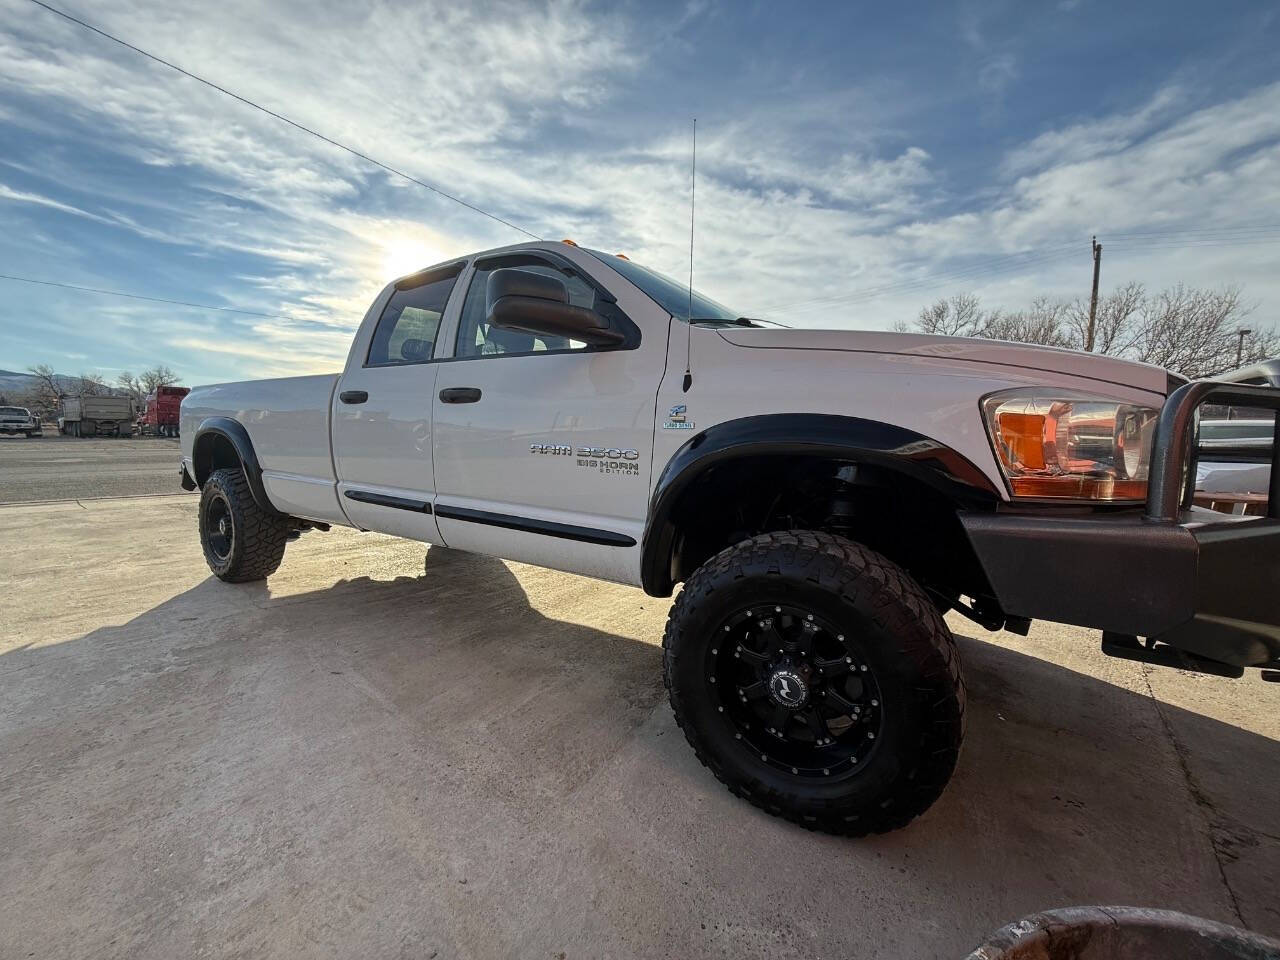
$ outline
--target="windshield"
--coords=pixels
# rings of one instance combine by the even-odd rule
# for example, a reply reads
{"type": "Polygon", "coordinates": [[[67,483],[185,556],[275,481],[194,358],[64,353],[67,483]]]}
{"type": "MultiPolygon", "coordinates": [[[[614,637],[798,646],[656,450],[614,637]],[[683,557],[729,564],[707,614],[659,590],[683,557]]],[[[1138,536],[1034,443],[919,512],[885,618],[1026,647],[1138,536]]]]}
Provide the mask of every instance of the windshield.
{"type": "Polygon", "coordinates": [[[16,416],[25,417],[29,415],[28,409],[16,407],[0,407],[0,416],[16,416]]]}
{"type": "MultiPolygon", "coordinates": [[[[688,320],[690,316],[690,299],[688,287],[662,274],[623,258],[593,250],[586,250],[633,283],[674,317],[681,320],[688,320]]],[[[694,290],[692,296],[692,315],[695,321],[719,321],[735,324],[741,314],[705,296],[694,290]]]]}

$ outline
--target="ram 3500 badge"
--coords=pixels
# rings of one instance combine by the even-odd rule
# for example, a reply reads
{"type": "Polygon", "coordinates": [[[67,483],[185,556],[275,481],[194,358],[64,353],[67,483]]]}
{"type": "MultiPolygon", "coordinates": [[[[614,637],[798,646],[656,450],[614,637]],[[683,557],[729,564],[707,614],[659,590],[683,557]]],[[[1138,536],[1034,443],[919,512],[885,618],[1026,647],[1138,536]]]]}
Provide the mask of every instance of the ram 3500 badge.
{"type": "Polygon", "coordinates": [[[637,585],[656,597],[679,591],[664,636],[664,675],[675,717],[700,758],[735,794],[809,827],[852,835],[893,829],[924,811],[940,795],[958,760],[966,696],[958,653],[942,613],[953,609],[989,628],[1025,632],[1032,617],[1100,628],[1107,653],[1227,675],[1276,666],[1280,651],[1280,470],[1273,470],[1269,515],[1231,517],[1186,508],[1196,409],[1207,400],[1276,409],[1280,390],[1232,383],[1184,383],[1156,368],[1110,358],[1025,345],[872,332],[767,329],[630,261],[568,245],[538,242],[460,258],[390,283],[369,307],[341,374],[215,385],[194,389],[182,402],[182,483],[201,490],[199,533],[209,568],[228,582],[260,579],[275,571],[295,530],[341,524],[637,585]]]}

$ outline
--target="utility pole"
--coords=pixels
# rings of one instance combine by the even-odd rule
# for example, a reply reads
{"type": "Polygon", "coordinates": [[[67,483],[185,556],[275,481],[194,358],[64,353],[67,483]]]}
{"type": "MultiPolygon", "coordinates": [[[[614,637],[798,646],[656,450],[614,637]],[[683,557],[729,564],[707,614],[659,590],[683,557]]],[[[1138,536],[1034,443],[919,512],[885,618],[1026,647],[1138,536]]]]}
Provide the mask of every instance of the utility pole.
{"type": "Polygon", "coordinates": [[[1085,347],[1086,352],[1093,352],[1095,343],[1095,330],[1102,246],[1096,239],[1096,234],[1092,239],[1093,273],[1087,335],[1085,347]]]}
{"type": "Polygon", "coordinates": [[[1238,342],[1236,368],[1238,369],[1242,364],[1243,350],[1243,346],[1246,336],[1254,332],[1250,329],[1246,329],[1242,328],[1237,330],[1238,338],[1238,342]]]}

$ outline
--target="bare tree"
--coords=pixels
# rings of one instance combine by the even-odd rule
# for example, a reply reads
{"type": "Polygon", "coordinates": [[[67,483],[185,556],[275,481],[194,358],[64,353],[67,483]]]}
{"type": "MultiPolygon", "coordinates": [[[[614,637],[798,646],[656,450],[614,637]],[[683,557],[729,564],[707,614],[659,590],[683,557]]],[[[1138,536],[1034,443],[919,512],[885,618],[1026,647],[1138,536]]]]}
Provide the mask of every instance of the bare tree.
{"type": "Polygon", "coordinates": [[[1064,302],[1042,297],[1033,301],[1029,309],[1007,313],[995,311],[988,315],[982,335],[987,338],[1060,347],[1073,346],[1066,322],[1069,306],[1064,302]]]}
{"type": "Polygon", "coordinates": [[[102,376],[91,372],[82,372],[77,376],[74,392],[82,396],[100,396],[110,394],[111,388],[102,376]]]}
{"type": "Polygon", "coordinates": [[[180,378],[174,371],[165,365],[162,364],[142,372],[138,379],[144,394],[149,394],[155,391],[157,387],[170,385],[176,383],[180,378]]]}
{"type": "Polygon", "coordinates": [[[980,300],[975,294],[961,292],[948,299],[940,299],[930,306],[922,309],[917,324],[918,331],[923,333],[950,336],[983,336],[986,316],[981,309],[980,300]]]}
{"type": "Polygon", "coordinates": [[[140,400],[145,396],[141,381],[130,372],[126,370],[120,372],[116,379],[117,386],[126,392],[129,396],[135,400],[140,400]]]}
{"type": "Polygon", "coordinates": [[[1059,346],[1071,346],[1070,332],[1064,327],[1068,309],[1067,304],[1047,298],[1037,298],[1027,310],[1006,313],[998,310],[989,312],[982,309],[980,299],[974,294],[960,293],[948,299],[941,299],[921,311],[916,328],[919,332],[952,336],[967,336],[1059,346]]]}
{"type": "Polygon", "coordinates": [[[49,364],[40,364],[27,367],[28,372],[37,380],[33,393],[40,398],[43,403],[55,403],[65,395],[58,377],[49,364]]]}
{"type": "MultiPolygon", "coordinates": [[[[1095,326],[1095,352],[1111,355],[1122,355],[1133,347],[1134,319],[1144,306],[1147,299],[1145,288],[1140,282],[1131,282],[1098,299],[1095,326]]],[[[1078,299],[1068,307],[1066,320],[1071,332],[1071,347],[1082,350],[1088,339],[1088,300],[1078,299]]]]}
{"type": "MultiPolygon", "coordinates": [[[[1191,378],[1208,377],[1235,368],[1239,330],[1252,309],[1243,303],[1239,288],[1229,287],[1216,291],[1178,286],[1157,295],[1146,302],[1141,310],[1130,350],[1136,359],[1171,369],[1191,378]]],[[[1276,335],[1272,330],[1253,334],[1249,354],[1241,362],[1251,362],[1262,351],[1275,348],[1276,335]]]]}
{"type": "MultiPolygon", "coordinates": [[[[1176,286],[1151,296],[1140,283],[1133,282],[1118,288],[1099,301],[1095,326],[1095,352],[1153,363],[1192,378],[1208,377],[1235,368],[1240,331],[1253,308],[1245,303],[1239,288],[1229,287],[1217,290],[1176,286]]],[[[938,301],[921,311],[915,329],[921,332],[980,337],[1082,349],[1087,337],[1088,303],[1037,298],[1027,310],[1008,312],[983,310],[976,295],[965,293],[938,301]]],[[[1280,355],[1280,332],[1256,329],[1245,338],[1240,362],[1249,363],[1280,355]]]]}

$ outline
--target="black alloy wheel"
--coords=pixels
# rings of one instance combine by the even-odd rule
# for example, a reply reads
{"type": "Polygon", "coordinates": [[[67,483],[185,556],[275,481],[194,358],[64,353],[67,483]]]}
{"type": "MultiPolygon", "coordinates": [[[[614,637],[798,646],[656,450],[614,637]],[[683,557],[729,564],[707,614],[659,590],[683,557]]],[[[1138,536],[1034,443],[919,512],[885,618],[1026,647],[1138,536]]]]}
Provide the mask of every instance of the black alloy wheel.
{"type": "Polygon", "coordinates": [[[876,746],[882,719],[880,689],[857,640],[821,615],[791,604],[758,602],[732,612],[715,633],[720,642],[707,649],[707,694],[734,726],[735,736],[758,753],[762,761],[792,775],[817,778],[843,777],[856,773],[859,764],[867,762],[876,746]]]}
{"type": "Polygon", "coordinates": [[[965,691],[953,638],[934,603],[906,571],[882,555],[842,536],[799,529],[761,534],[726,548],[692,573],[674,602],[664,638],[664,676],[675,718],[698,757],[734,794],[771,813],[816,830],[855,836],[898,829],[936,802],[955,769],[964,730],[965,691]]]}
{"type": "Polygon", "coordinates": [[[233,515],[225,497],[219,494],[210,498],[205,510],[204,523],[208,545],[217,561],[225,563],[231,556],[235,533],[233,515]]]}

